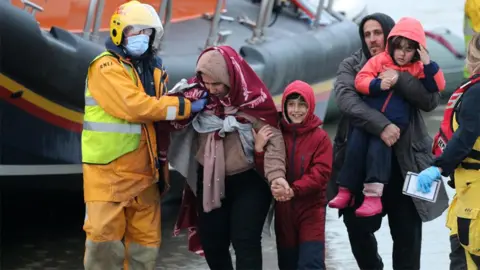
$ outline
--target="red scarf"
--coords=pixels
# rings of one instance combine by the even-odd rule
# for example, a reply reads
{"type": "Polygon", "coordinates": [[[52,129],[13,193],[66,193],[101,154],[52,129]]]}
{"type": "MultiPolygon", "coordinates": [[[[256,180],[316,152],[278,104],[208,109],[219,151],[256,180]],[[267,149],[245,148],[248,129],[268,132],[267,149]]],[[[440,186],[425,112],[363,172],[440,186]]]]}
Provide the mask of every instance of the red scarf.
{"type": "MultiPolygon", "coordinates": [[[[207,49],[199,56],[210,50],[218,50],[223,56],[226,62],[230,79],[230,93],[225,97],[220,99],[215,96],[209,96],[206,108],[214,111],[216,115],[222,118],[224,117],[223,110],[224,106],[232,106],[238,108],[238,110],[263,121],[272,126],[278,127],[279,116],[275,105],[270,93],[265,85],[253,70],[237,52],[232,48],[228,46],[220,46],[207,49]]],[[[191,189],[186,185],[184,191],[179,215],[175,227],[174,235],[178,235],[182,229],[188,229],[188,234],[189,250],[198,254],[203,255],[203,253],[196,227],[198,214],[196,205],[197,201],[191,189]]],[[[179,121],[163,122],[161,127],[157,124],[157,141],[160,158],[161,157],[165,163],[165,159],[169,144],[169,133],[165,130],[179,129],[184,128],[190,122],[194,115],[189,120],[179,121]],[[169,124],[170,128],[165,128],[165,123],[169,124]]],[[[192,101],[197,100],[207,91],[202,82],[200,77],[196,76],[187,81],[190,83],[196,83],[198,85],[181,93],[184,97],[192,101]]]]}
{"type": "MultiPolygon", "coordinates": [[[[221,99],[213,95],[209,95],[206,108],[210,110],[214,110],[216,115],[222,118],[224,117],[223,110],[224,106],[230,106],[237,107],[239,111],[247,114],[263,121],[272,126],[278,127],[278,113],[271,95],[268,89],[262,81],[245,60],[230,46],[220,46],[209,48],[203,51],[199,58],[206,52],[212,50],[220,51],[226,62],[230,79],[230,91],[228,95],[221,99]]],[[[169,144],[169,133],[165,131],[185,128],[193,117],[193,113],[191,119],[180,121],[158,122],[157,127],[157,140],[159,157],[162,162],[165,162],[169,144]]],[[[188,84],[197,83],[197,85],[183,92],[181,95],[191,101],[197,100],[207,91],[199,75],[189,79],[188,84]]]]}

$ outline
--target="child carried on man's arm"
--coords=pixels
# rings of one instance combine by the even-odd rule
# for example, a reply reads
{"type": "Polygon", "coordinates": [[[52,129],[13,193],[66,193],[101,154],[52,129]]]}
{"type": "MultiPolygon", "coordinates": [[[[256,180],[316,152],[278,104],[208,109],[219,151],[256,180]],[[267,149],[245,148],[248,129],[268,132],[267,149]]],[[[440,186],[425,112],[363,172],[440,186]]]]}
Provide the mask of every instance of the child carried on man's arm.
{"type": "MultiPolygon", "coordinates": [[[[412,107],[406,100],[395,92],[394,88],[399,72],[408,72],[422,81],[426,89],[431,92],[443,91],[446,83],[443,73],[435,62],[431,61],[426,49],[426,38],[422,25],[418,20],[411,18],[401,18],[389,34],[385,51],[371,58],[357,75],[355,81],[356,90],[365,96],[364,100],[368,105],[381,111],[395,125],[400,129],[400,134],[409,126],[412,107]],[[381,72],[391,70],[392,77],[378,76],[381,72]]],[[[388,183],[390,177],[392,157],[392,145],[385,144],[381,138],[374,136],[359,128],[353,127],[348,139],[345,160],[338,177],[339,191],[336,197],[330,201],[329,207],[342,209],[352,205],[353,194],[363,186],[364,200],[362,204],[355,212],[357,216],[367,217],[382,213],[383,209],[381,198],[383,193],[384,185],[388,183]]]]}

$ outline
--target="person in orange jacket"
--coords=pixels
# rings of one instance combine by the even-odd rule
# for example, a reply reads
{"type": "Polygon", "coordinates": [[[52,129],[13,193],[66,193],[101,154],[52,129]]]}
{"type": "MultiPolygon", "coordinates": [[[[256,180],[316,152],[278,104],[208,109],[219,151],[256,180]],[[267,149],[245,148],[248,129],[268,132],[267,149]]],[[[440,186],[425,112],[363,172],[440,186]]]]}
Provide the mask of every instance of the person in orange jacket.
{"type": "MultiPolygon", "coordinates": [[[[395,84],[398,77],[398,71],[404,71],[421,80],[426,89],[432,93],[443,91],[446,84],[444,75],[439,66],[435,62],[431,61],[426,50],[426,38],[424,30],[420,22],[414,18],[404,17],[394,26],[389,35],[385,51],[372,57],[364,66],[357,75],[355,79],[355,87],[358,92],[365,95],[364,101],[372,107],[379,110],[400,129],[400,134],[408,127],[410,120],[411,105],[401,96],[395,92],[395,84]],[[377,75],[388,70],[390,75],[382,76],[377,75]]],[[[339,175],[338,182],[340,187],[337,196],[329,202],[329,207],[342,209],[348,207],[352,200],[352,190],[357,189],[363,182],[365,199],[360,207],[356,210],[355,215],[362,217],[368,217],[382,213],[383,207],[381,200],[384,186],[390,177],[392,152],[391,146],[384,143],[381,138],[372,136],[365,131],[354,127],[347,143],[347,149],[345,163],[339,175]],[[366,160],[366,169],[364,173],[365,164],[358,160],[366,160]],[[366,174],[366,178],[362,175],[366,174]]]]}
{"type": "Polygon", "coordinates": [[[85,93],[85,110],[82,137],[82,154],[84,185],[84,198],[86,205],[86,215],[83,229],[86,233],[84,265],[86,270],[101,269],[154,269],[161,241],[160,194],[156,184],[159,177],[159,162],[154,122],[165,120],[181,120],[190,117],[192,113],[200,111],[206,105],[206,98],[193,102],[181,97],[165,96],[168,77],[160,59],[155,53],[163,32],[161,21],[152,6],[135,1],[130,1],[120,6],[111,17],[110,26],[110,37],[106,42],[106,50],[92,61],[88,69],[85,93]]]}

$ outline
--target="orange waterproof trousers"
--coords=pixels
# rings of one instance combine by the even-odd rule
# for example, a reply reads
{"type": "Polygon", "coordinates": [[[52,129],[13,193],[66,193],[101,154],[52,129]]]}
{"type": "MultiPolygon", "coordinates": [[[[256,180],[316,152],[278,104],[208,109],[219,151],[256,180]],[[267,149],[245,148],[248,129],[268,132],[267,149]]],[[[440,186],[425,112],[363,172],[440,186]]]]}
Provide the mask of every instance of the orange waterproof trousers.
{"type": "Polygon", "coordinates": [[[121,268],[135,270],[154,270],[161,242],[161,222],[160,197],[157,185],[152,185],[137,196],[128,201],[122,202],[109,202],[95,201],[86,203],[86,211],[85,222],[83,228],[86,233],[86,245],[84,261],[84,266],[86,270],[116,270],[121,268]]]}

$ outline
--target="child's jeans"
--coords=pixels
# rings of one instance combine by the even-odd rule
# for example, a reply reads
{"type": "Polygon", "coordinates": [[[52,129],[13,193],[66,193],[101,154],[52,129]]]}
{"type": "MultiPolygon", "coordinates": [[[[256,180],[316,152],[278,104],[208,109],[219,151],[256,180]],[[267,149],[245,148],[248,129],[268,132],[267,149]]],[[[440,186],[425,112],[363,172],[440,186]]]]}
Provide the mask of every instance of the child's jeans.
{"type": "Polygon", "coordinates": [[[377,197],[382,196],[384,184],[388,183],[390,176],[392,152],[392,148],[386,145],[380,138],[370,134],[363,130],[358,128],[353,128],[352,132],[348,138],[346,152],[345,160],[339,175],[337,182],[340,187],[344,187],[353,192],[363,187],[363,193],[367,196],[372,196],[377,197]]]}

